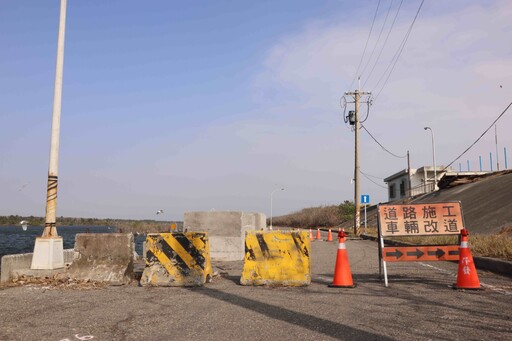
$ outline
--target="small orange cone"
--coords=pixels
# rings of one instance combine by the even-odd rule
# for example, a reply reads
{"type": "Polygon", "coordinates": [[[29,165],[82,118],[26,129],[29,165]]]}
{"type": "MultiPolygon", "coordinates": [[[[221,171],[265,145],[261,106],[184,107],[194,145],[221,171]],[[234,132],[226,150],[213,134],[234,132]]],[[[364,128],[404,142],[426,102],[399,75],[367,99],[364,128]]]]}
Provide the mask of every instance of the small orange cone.
{"type": "Polygon", "coordinates": [[[331,233],[331,228],[329,228],[328,233],[327,240],[328,242],[333,241],[332,232],[331,233]]]}
{"type": "Polygon", "coordinates": [[[468,230],[464,228],[461,231],[461,244],[459,248],[459,257],[458,270],[457,281],[454,285],[454,289],[479,289],[481,288],[478,276],[476,270],[471,252],[468,245],[468,230]]]}
{"type": "Polygon", "coordinates": [[[312,230],[311,227],[309,231],[310,237],[310,241],[314,241],[315,240],[313,236],[312,230]]]}
{"type": "Polygon", "coordinates": [[[340,231],[338,234],[339,241],[333,281],[328,287],[354,288],[355,286],[352,277],[351,271],[345,244],[346,236],[345,231],[340,231]]]}
{"type": "Polygon", "coordinates": [[[321,240],[321,233],[319,228],[317,228],[316,239],[317,240],[321,240]]]}

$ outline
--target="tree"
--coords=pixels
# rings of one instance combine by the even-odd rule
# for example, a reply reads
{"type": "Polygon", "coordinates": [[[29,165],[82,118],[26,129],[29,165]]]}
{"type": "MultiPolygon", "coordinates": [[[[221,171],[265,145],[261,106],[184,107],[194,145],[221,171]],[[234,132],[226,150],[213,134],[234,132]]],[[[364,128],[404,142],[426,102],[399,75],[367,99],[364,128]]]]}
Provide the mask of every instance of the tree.
{"type": "Polygon", "coordinates": [[[352,201],[346,200],[345,201],[341,203],[338,207],[338,212],[341,222],[341,223],[354,219],[355,205],[352,201]]]}

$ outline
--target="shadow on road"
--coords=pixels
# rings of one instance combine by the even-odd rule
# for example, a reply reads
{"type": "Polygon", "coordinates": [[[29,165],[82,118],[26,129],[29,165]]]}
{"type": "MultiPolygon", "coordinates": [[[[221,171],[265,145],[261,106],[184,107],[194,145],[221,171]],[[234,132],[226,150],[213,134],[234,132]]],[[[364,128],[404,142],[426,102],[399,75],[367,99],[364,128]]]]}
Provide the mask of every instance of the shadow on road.
{"type": "Polygon", "coordinates": [[[228,293],[214,289],[203,287],[199,289],[190,289],[198,293],[238,306],[251,310],[274,319],[279,320],[329,336],[334,338],[346,340],[392,340],[394,339],[368,332],[338,323],[295,311],[261,302],[251,299],[228,293]]]}

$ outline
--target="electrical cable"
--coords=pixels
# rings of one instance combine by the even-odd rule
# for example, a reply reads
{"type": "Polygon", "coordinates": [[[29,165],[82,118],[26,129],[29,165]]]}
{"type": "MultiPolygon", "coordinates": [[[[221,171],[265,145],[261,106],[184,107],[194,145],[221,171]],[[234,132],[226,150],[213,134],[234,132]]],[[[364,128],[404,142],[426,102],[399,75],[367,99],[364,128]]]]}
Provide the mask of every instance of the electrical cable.
{"type": "Polygon", "coordinates": [[[367,111],[366,115],[364,119],[360,121],[361,124],[365,122],[368,119],[370,110],[369,110],[371,103],[372,105],[372,101],[371,97],[365,102],[367,105],[367,111]]]}
{"type": "Polygon", "coordinates": [[[369,75],[367,76],[365,81],[363,84],[363,88],[365,88],[366,83],[367,83],[374,71],[383,52],[388,40],[393,28],[403,3],[403,0],[401,0],[394,18],[387,35],[383,45],[371,70],[369,75]]]}
{"type": "Polygon", "coordinates": [[[395,154],[391,152],[382,145],[367,129],[364,125],[361,124],[361,126],[370,136],[382,149],[391,155],[397,158],[406,158],[407,156],[408,155],[402,156],[400,156],[395,154]]]}
{"type": "MultiPolygon", "coordinates": [[[[441,170],[438,172],[441,173],[445,171],[455,162],[459,159],[477,143],[496,123],[507,111],[512,105],[512,101],[505,109],[493,122],[473,143],[463,152],[456,158],[441,170]]],[[[427,183],[430,180],[434,180],[434,177],[430,177],[426,179],[427,183]]]]}
{"type": "Polygon", "coordinates": [[[369,58],[368,59],[366,63],[361,72],[361,77],[365,72],[372,59],[376,49],[378,45],[388,18],[394,0],[391,0],[390,3],[389,7],[382,25],[377,39],[374,46],[369,58]]]}
{"type": "Polygon", "coordinates": [[[505,109],[493,122],[474,142],[463,152],[456,158],[446,166],[445,167],[441,172],[447,169],[448,168],[455,162],[459,159],[477,143],[496,123],[507,111],[512,105],[512,101],[505,109]]]}
{"type": "Polygon", "coordinates": [[[377,6],[371,26],[370,31],[367,38],[363,52],[359,64],[357,68],[356,74],[355,74],[353,79],[350,84],[349,89],[351,89],[355,79],[357,79],[360,68],[361,65],[364,58],[364,57],[368,44],[373,28],[380,5],[381,0],[379,0],[377,6]]]}
{"type": "Polygon", "coordinates": [[[369,174],[365,173],[361,171],[360,171],[361,173],[367,176],[375,178],[380,180],[384,180],[384,178],[383,178],[369,174]]]}
{"type": "Polygon", "coordinates": [[[395,55],[375,86],[376,89],[391,66],[391,69],[388,74],[384,82],[384,83],[375,97],[376,101],[380,94],[382,92],[395,68],[398,61],[404,49],[409,37],[413,27],[417,19],[424,2],[424,0],[422,0],[414,18],[407,32],[395,55]]]}
{"type": "Polygon", "coordinates": [[[368,177],[367,178],[366,174],[360,171],[361,174],[368,180],[374,184],[382,188],[387,189],[387,187],[377,183],[368,177]]]}

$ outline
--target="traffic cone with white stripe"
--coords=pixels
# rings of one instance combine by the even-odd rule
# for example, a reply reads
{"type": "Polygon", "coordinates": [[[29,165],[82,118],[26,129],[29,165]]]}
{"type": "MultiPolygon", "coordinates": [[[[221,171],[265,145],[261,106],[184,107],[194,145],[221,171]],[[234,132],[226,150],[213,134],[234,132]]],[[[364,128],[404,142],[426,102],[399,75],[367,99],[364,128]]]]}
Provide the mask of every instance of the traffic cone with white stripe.
{"type": "Polygon", "coordinates": [[[349,288],[354,288],[355,286],[353,281],[349,262],[345,244],[346,236],[344,229],[338,233],[338,249],[335,267],[333,282],[328,287],[349,288]]]}
{"type": "Polygon", "coordinates": [[[327,241],[329,242],[333,241],[332,232],[330,227],[328,230],[327,241]]]}
{"type": "Polygon", "coordinates": [[[315,240],[313,236],[312,230],[311,227],[309,231],[310,237],[310,241],[314,241],[315,240]]]}
{"type": "Polygon", "coordinates": [[[321,240],[321,233],[319,228],[317,228],[316,239],[317,240],[321,240]]]}
{"type": "Polygon", "coordinates": [[[468,243],[468,230],[464,228],[461,231],[461,244],[459,248],[459,258],[457,280],[456,284],[454,284],[454,289],[479,289],[481,288],[475,265],[473,259],[468,243]]]}

